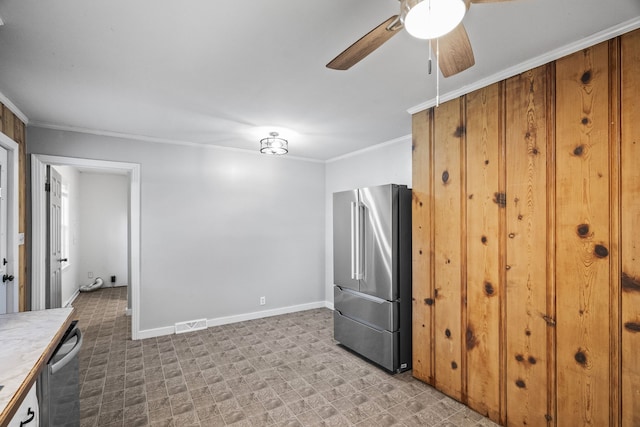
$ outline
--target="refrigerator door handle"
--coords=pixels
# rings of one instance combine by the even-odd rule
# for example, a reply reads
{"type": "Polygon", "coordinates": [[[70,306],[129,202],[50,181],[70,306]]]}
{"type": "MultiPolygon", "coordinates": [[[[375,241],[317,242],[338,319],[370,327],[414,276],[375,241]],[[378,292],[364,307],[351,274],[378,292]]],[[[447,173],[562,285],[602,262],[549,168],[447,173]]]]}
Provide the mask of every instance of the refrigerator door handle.
{"type": "Polygon", "coordinates": [[[364,275],[362,265],[362,238],[363,232],[362,215],[364,211],[364,207],[360,204],[356,204],[355,211],[355,242],[356,240],[355,249],[355,269],[354,279],[359,280],[363,279],[364,275]]]}
{"type": "Polygon", "coordinates": [[[355,279],[356,273],[356,213],[357,207],[356,202],[351,202],[350,205],[351,209],[350,222],[350,239],[351,245],[350,249],[351,261],[351,279],[355,279]]]}
{"type": "Polygon", "coordinates": [[[50,373],[51,375],[55,375],[58,371],[68,364],[76,355],[80,350],[82,345],[83,339],[82,334],[79,328],[76,328],[67,340],[73,337],[73,336],[77,336],[77,341],[74,347],[60,360],[53,364],[49,365],[50,373]]]}

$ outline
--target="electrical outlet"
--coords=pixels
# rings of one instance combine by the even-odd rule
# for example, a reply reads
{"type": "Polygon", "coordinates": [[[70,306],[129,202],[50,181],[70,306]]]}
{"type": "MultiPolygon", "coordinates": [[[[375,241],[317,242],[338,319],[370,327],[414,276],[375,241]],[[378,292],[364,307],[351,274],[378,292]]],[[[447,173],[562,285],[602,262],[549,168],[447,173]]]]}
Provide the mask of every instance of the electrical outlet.
{"type": "Polygon", "coordinates": [[[89,271],[91,272],[88,272],[88,278],[93,278],[93,272],[89,271]]]}
{"type": "Polygon", "coordinates": [[[266,303],[266,298],[267,297],[263,296],[261,297],[260,298],[260,302],[259,300],[260,305],[265,305],[266,303]]]}

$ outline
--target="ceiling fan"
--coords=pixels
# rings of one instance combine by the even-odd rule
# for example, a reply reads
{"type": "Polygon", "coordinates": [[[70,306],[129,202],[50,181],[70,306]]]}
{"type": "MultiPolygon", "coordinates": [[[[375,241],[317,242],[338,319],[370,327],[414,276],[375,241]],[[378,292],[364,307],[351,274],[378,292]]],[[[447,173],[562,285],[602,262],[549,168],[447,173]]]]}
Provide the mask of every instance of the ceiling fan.
{"type": "Polygon", "coordinates": [[[447,77],[461,72],[474,65],[475,61],[472,49],[467,32],[461,22],[471,3],[487,3],[500,2],[509,0],[400,0],[400,14],[391,17],[383,22],[350,46],[326,65],[329,69],[342,70],[347,70],[378,48],[404,27],[412,36],[423,39],[429,39],[433,49],[437,40],[438,63],[443,76],[447,77]]]}

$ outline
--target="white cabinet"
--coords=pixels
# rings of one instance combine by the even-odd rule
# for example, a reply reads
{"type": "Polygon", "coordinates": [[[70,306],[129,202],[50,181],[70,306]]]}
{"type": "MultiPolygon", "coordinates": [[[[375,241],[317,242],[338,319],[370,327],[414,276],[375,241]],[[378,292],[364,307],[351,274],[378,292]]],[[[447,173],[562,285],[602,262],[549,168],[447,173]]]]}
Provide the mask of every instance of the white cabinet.
{"type": "Polygon", "coordinates": [[[34,384],[26,396],[18,410],[8,425],[8,427],[38,427],[39,423],[39,415],[38,402],[36,392],[36,384],[34,384]]]}

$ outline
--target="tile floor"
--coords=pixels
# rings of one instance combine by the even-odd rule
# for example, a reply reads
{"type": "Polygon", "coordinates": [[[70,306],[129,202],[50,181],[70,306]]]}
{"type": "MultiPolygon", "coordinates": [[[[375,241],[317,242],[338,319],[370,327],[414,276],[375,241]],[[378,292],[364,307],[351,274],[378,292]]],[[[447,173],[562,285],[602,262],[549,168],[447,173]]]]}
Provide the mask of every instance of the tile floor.
{"type": "Polygon", "coordinates": [[[397,375],[390,375],[338,346],[332,338],[332,312],[326,308],[215,327],[200,331],[135,341],[130,341],[130,318],[125,315],[126,288],[107,288],[90,293],[82,293],[73,304],[85,339],[80,358],[81,408],[81,426],[118,426],[125,427],[148,426],[353,426],[496,426],[492,422],[412,377],[410,372],[397,375]]]}

